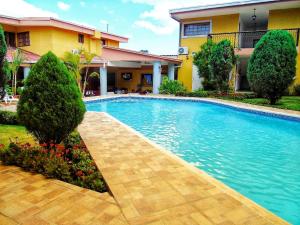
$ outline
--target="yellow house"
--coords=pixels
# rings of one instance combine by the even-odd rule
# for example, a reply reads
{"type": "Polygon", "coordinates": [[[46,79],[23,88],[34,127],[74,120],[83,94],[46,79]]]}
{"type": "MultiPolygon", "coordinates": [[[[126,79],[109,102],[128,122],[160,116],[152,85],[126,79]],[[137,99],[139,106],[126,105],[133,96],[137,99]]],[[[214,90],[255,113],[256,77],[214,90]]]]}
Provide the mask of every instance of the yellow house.
{"type": "MultiPolygon", "coordinates": [[[[110,33],[98,31],[96,29],[57,19],[48,17],[34,17],[18,18],[6,16],[0,16],[0,23],[4,29],[5,37],[8,47],[7,59],[11,62],[13,53],[17,47],[21,49],[25,57],[25,61],[22,65],[23,70],[19,71],[19,82],[29,74],[30,66],[38,60],[40,56],[51,50],[54,53],[62,59],[66,51],[76,53],[79,49],[83,49],[96,55],[91,64],[90,72],[96,71],[100,73],[100,80],[92,78],[88,86],[88,93],[105,95],[109,92],[139,92],[147,90],[157,93],[160,85],[162,75],[168,75],[170,79],[174,79],[175,69],[175,65],[180,64],[181,60],[173,58],[150,54],[145,52],[134,51],[120,48],[120,43],[128,43],[128,38],[110,33]]],[[[18,86],[22,86],[21,81],[18,86]]]]}
{"type": "Polygon", "coordinates": [[[182,81],[189,90],[195,90],[201,87],[201,79],[198,74],[197,68],[193,64],[193,54],[199,50],[201,45],[209,38],[216,42],[225,39],[229,39],[234,46],[236,54],[239,55],[239,61],[231,76],[232,82],[236,91],[249,90],[249,86],[246,74],[248,60],[257,42],[268,30],[277,29],[287,29],[292,35],[296,43],[298,49],[297,68],[297,74],[295,79],[295,83],[300,84],[300,52],[299,48],[300,16],[300,0],[247,0],[245,1],[239,1],[228,3],[193,7],[170,10],[171,17],[180,23],[180,31],[179,58],[183,61],[181,67],[178,72],[178,79],[182,81]]]}

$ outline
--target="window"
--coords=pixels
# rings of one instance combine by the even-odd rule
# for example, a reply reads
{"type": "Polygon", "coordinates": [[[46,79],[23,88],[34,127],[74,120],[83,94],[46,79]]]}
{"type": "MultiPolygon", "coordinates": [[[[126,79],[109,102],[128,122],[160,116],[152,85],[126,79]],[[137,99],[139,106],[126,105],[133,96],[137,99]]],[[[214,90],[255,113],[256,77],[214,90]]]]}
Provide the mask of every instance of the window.
{"type": "Polygon", "coordinates": [[[151,74],[142,74],[142,80],[141,82],[142,86],[152,86],[153,82],[153,75],[151,74]]]}
{"type": "Polygon", "coordinates": [[[18,47],[29,46],[30,46],[30,39],[29,32],[22,32],[17,34],[18,47]]]}
{"type": "Polygon", "coordinates": [[[6,44],[10,47],[16,47],[15,33],[11,32],[4,32],[6,44]]]}
{"type": "Polygon", "coordinates": [[[198,23],[184,24],[183,27],[183,36],[193,36],[208,35],[210,32],[210,22],[200,22],[202,23],[198,23]]]}
{"type": "Polygon", "coordinates": [[[84,35],[82,34],[78,34],[78,42],[83,44],[84,42],[84,35]]]}
{"type": "Polygon", "coordinates": [[[106,40],[102,39],[101,41],[103,47],[104,46],[106,45],[106,40]]]}

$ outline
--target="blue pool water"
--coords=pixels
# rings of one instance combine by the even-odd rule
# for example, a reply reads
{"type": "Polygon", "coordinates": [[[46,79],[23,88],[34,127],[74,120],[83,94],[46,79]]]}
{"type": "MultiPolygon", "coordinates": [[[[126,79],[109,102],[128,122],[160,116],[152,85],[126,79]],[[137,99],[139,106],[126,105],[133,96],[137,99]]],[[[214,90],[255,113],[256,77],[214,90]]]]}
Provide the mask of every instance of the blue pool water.
{"type": "Polygon", "coordinates": [[[300,225],[300,122],[293,121],[241,111],[218,105],[200,102],[125,98],[100,102],[86,103],[88,111],[104,111],[138,131],[150,139],[163,146],[188,162],[193,164],[224,183],[293,224],[300,225]]]}

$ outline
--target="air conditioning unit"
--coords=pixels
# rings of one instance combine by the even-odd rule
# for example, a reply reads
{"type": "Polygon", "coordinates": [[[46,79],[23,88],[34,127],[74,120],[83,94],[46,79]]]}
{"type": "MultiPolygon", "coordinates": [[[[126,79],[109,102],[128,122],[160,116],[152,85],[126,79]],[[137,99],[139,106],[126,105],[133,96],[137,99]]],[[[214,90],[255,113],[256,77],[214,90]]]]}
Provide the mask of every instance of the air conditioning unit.
{"type": "Polygon", "coordinates": [[[188,47],[179,47],[178,51],[179,55],[188,55],[188,47]]]}
{"type": "Polygon", "coordinates": [[[77,49],[73,49],[71,50],[72,54],[79,54],[79,50],[77,49]]]}

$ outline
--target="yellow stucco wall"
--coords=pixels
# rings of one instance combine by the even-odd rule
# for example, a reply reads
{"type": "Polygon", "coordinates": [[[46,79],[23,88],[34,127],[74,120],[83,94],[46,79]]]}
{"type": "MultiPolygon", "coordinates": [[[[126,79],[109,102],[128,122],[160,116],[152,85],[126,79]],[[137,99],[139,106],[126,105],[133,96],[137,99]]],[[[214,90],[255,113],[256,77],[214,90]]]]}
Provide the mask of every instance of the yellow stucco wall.
{"type": "MultiPolygon", "coordinates": [[[[295,8],[297,9],[274,10],[270,11],[268,28],[271,29],[283,29],[296,28],[300,28],[300,8],[295,8]]],[[[295,84],[300,84],[300,49],[298,45],[298,50],[296,74],[296,79],[294,83],[295,84]]],[[[300,39],[298,42],[299,42],[300,45],[300,39]]]]}
{"type": "Polygon", "coordinates": [[[78,32],[56,28],[50,27],[18,27],[3,25],[5,31],[18,33],[19,32],[25,32],[29,31],[30,41],[30,46],[20,47],[23,49],[37,54],[42,55],[49,51],[53,52],[59,57],[63,57],[64,53],[73,49],[80,49],[82,48],[90,52],[100,55],[102,50],[101,43],[100,39],[101,37],[98,32],[95,36],[84,34],[84,43],[82,44],[78,42],[78,32]]]}
{"type": "MultiPolygon", "coordinates": [[[[183,82],[183,83],[190,91],[192,88],[192,70],[193,60],[192,53],[199,51],[201,45],[207,41],[207,37],[190,37],[186,38],[181,38],[181,47],[189,47],[189,53],[188,57],[184,55],[179,56],[180,59],[183,60],[181,67],[178,72],[178,79],[183,82]]],[[[195,18],[187,20],[181,22],[203,21],[212,20],[212,33],[233,32],[237,32],[239,29],[239,14],[234,14],[232,15],[220,16],[201,18],[195,18]]]]}
{"type": "Polygon", "coordinates": [[[108,46],[115,47],[119,47],[119,42],[118,41],[110,40],[106,39],[106,45],[108,46]]]}

